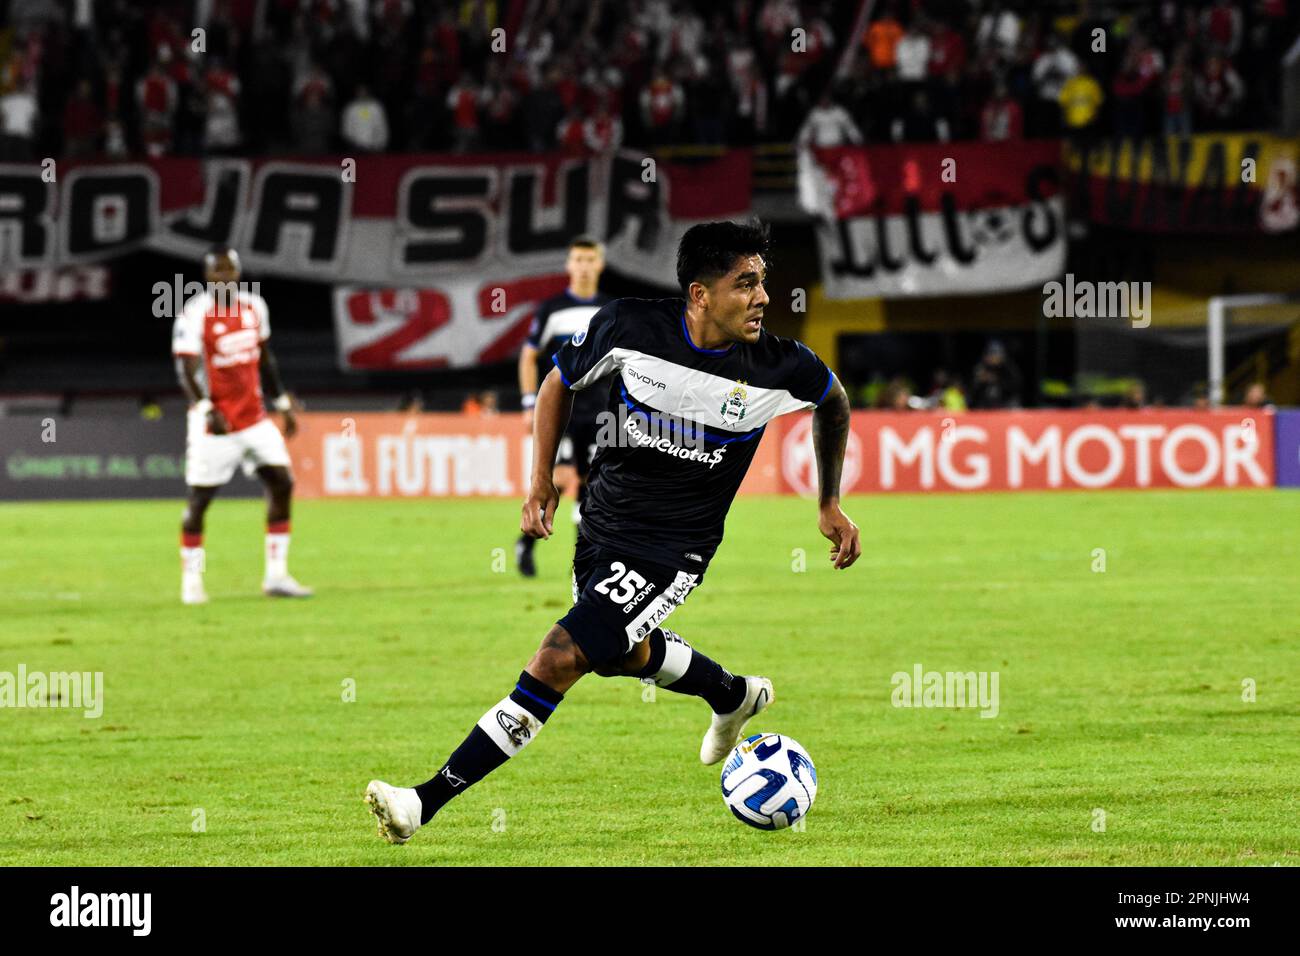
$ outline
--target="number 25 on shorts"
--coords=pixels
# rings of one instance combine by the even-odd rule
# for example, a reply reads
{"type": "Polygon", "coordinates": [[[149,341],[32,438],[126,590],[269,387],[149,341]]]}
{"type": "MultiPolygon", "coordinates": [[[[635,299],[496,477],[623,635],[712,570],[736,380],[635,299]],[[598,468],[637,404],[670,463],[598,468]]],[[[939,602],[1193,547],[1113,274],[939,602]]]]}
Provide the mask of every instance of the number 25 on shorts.
{"type": "Polygon", "coordinates": [[[615,604],[623,604],[632,598],[648,582],[645,578],[633,570],[628,569],[622,562],[615,561],[609,566],[614,573],[595,585],[594,590],[599,593],[608,595],[615,604]],[[619,585],[614,591],[610,589],[613,584],[619,585]]]}

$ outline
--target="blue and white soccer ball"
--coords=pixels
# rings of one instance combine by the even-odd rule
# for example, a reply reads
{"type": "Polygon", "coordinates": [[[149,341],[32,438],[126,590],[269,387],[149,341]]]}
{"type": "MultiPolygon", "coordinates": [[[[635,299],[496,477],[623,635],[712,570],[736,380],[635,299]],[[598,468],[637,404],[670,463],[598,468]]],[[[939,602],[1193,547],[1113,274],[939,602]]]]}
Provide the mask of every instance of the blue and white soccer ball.
{"type": "Polygon", "coordinates": [[[792,739],[776,734],[754,734],[738,744],[722,767],[721,788],[725,803],[738,819],[755,828],[766,830],[784,829],[807,814],[815,799],[818,785],[816,769],[804,748],[792,739]]]}

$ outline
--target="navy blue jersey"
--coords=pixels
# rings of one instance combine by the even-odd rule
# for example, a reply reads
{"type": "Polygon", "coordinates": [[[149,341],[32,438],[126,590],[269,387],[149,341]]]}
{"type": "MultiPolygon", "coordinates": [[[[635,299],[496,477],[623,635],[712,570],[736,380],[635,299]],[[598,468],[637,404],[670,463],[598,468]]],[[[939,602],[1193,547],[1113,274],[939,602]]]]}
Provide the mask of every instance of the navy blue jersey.
{"type": "MultiPolygon", "coordinates": [[[[602,306],[610,301],[610,296],[598,292],[590,299],[579,298],[566,289],[563,293],[543,301],[535,311],[527,339],[528,344],[538,350],[538,383],[545,379],[552,366],[550,356],[575,334],[586,330],[590,320],[602,306]]],[[[605,407],[603,399],[594,388],[586,395],[576,396],[572,420],[579,422],[589,420],[605,407]]]]}
{"type": "Polygon", "coordinates": [[[584,390],[613,373],[613,384],[605,392],[609,414],[601,415],[593,477],[582,513],[582,535],[599,545],[675,567],[706,567],[723,536],[725,516],[752,460],[767,423],[781,414],[814,407],[827,396],[833,379],[829,368],[804,344],[762,332],[756,344],[734,343],[723,349],[701,349],[692,342],[685,323],[685,300],[620,298],[600,308],[585,331],[574,334],[552,357],[569,389],[584,390]]]}

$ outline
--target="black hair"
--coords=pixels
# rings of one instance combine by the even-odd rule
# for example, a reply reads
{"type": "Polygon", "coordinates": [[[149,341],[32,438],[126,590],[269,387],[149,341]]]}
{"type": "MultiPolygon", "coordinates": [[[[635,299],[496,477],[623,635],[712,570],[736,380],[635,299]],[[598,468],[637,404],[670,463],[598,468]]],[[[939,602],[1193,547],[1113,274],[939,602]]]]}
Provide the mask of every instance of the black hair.
{"type": "Polygon", "coordinates": [[[584,234],[575,235],[569,242],[568,247],[569,250],[576,248],[601,250],[602,245],[599,240],[590,235],[584,234]]]}
{"type": "Polygon", "coordinates": [[[732,270],[737,259],[744,256],[760,255],[766,264],[770,262],[770,230],[768,225],[756,219],[743,223],[719,221],[698,224],[688,229],[679,242],[676,264],[677,279],[683,294],[687,294],[692,282],[711,283],[732,270]]]}

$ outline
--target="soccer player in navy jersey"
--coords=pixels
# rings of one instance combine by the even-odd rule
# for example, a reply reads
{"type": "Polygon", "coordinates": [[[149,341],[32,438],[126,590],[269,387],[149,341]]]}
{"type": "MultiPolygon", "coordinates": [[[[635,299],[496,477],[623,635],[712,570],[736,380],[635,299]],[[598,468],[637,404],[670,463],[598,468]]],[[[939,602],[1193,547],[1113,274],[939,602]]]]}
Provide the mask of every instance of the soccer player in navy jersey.
{"type": "MultiPolygon", "coordinates": [[[[577,236],[570,241],[566,263],[569,285],[563,292],[542,302],[534,313],[527,340],[519,356],[518,375],[526,427],[531,429],[538,386],[552,367],[551,357],[568,339],[586,330],[591,317],[611,298],[597,290],[604,265],[604,245],[589,236],[577,236]]],[[[554,469],[554,482],[561,491],[571,493],[575,501],[575,521],[579,521],[596,441],[596,417],[606,407],[600,390],[593,388],[577,394],[559,449],[554,469]]],[[[527,577],[535,576],[534,537],[522,533],[516,544],[516,563],[520,573],[527,577]]]]}
{"type": "Polygon", "coordinates": [[[720,762],[740,740],[746,722],[773,702],[772,682],[764,676],[735,676],[662,625],[700,582],[723,536],[724,519],[769,420],[786,413],[814,407],[813,436],[820,481],[818,530],[831,541],[830,558],[836,570],[850,567],[861,554],[858,526],[839,508],[839,485],[851,414],[846,393],[829,368],[802,343],[768,334],[763,328],[769,233],[764,225],[711,222],[689,228],[678,246],[677,277],[685,298],[612,300],[555,353],[535,407],[532,487],[522,509],[521,531],[536,538],[549,538],[559,497],[551,472],[575,393],[614,374],[574,562],[574,606],[549,631],[508,695],[488,710],[430,781],[410,789],[372,780],[364,794],[385,840],[403,844],[452,798],[529,745],[582,675],[629,676],[706,700],[714,714],[699,751],[703,764],[720,762]]]}

